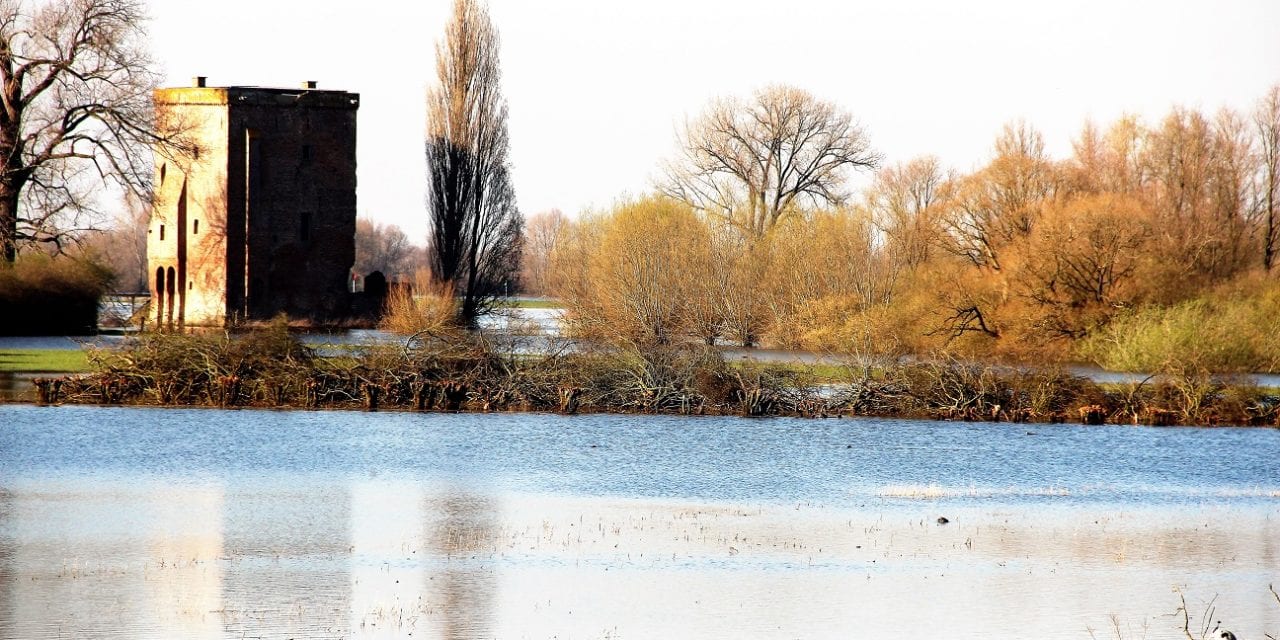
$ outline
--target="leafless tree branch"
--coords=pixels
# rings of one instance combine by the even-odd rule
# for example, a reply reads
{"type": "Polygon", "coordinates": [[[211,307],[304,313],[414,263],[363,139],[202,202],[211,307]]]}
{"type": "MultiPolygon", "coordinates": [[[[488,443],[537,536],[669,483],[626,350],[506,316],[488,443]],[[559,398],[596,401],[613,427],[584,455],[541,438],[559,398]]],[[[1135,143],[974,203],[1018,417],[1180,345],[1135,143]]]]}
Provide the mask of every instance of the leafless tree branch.
{"type": "Polygon", "coordinates": [[[161,81],[145,48],[145,12],[142,0],[0,0],[0,137],[0,251],[7,262],[13,260],[20,245],[34,242],[58,245],[77,229],[92,227],[100,217],[96,196],[106,184],[146,198],[151,188],[152,148],[181,151],[181,130],[157,127],[151,94],[161,81]]]}
{"type": "Polygon", "coordinates": [[[882,157],[872,150],[863,129],[855,123],[851,115],[801,89],[785,86],[773,86],[757,91],[749,102],[734,98],[717,99],[697,120],[686,124],[678,136],[680,155],[665,165],[662,191],[708,214],[724,219],[754,237],[761,237],[785,217],[802,210],[846,203],[845,181],[849,170],[875,168],[882,157]]]}

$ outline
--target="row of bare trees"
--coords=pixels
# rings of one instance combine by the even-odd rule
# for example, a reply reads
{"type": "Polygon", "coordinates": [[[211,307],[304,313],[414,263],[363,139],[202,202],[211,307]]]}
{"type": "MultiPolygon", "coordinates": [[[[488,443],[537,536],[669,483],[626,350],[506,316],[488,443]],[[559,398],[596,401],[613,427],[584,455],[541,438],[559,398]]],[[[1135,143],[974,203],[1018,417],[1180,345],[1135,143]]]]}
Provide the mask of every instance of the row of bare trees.
{"type": "MultiPolygon", "coordinates": [[[[1275,265],[1277,164],[1274,149],[1275,132],[1280,123],[1280,87],[1273,87],[1248,115],[1225,109],[1212,116],[1178,107],[1158,122],[1148,125],[1133,117],[1121,118],[1104,130],[1087,123],[1074,142],[1072,156],[1059,161],[1046,156],[1040,136],[1024,124],[1007,127],[996,143],[990,163],[968,176],[945,176],[939,201],[908,219],[936,237],[933,244],[956,259],[935,264],[934,272],[946,265],[952,273],[942,304],[950,314],[944,328],[952,338],[975,333],[996,339],[1011,331],[1021,342],[1079,338],[1118,311],[1145,303],[1170,305],[1253,270],[1272,271],[1275,265]]],[[[872,194],[901,190],[883,174],[872,187],[872,194]]],[[[938,182],[938,171],[920,171],[911,182],[917,185],[938,182]]],[[[885,226],[890,239],[906,227],[897,223],[885,226]]]]}
{"type": "Polygon", "coordinates": [[[751,101],[719,101],[681,133],[682,155],[668,164],[656,195],[620,203],[612,210],[557,224],[554,242],[531,246],[529,263],[551,264],[550,290],[565,300],[572,329],[583,335],[619,340],[629,344],[660,344],[687,339],[880,353],[946,348],[1014,356],[1069,355],[1074,344],[1118,314],[1145,304],[1170,305],[1255,273],[1274,271],[1276,258],[1277,133],[1280,129],[1280,86],[1271,89],[1248,115],[1225,109],[1212,116],[1179,107],[1154,124],[1127,116],[1103,128],[1086,124],[1067,158],[1050,158],[1039,133],[1024,121],[1007,125],[997,138],[987,163],[967,174],[947,169],[933,156],[882,167],[861,195],[847,193],[847,174],[880,161],[847,114],[798,90],[775,86],[757,93],[751,101]]]}
{"type": "MultiPolygon", "coordinates": [[[[435,277],[460,296],[460,318],[469,325],[512,286],[520,268],[530,289],[580,297],[590,283],[569,281],[570,264],[585,278],[595,259],[600,277],[635,281],[652,264],[625,264],[622,257],[658,244],[686,267],[677,275],[700,282],[664,290],[687,306],[684,332],[707,342],[848,343],[852,317],[910,329],[903,341],[1037,343],[1078,339],[1119,311],[1143,303],[1169,304],[1255,269],[1271,272],[1280,258],[1280,87],[1272,87],[1247,114],[1227,109],[1211,114],[1179,107],[1152,124],[1129,116],[1103,127],[1085,125],[1069,158],[1049,158],[1040,134],[1027,123],[1011,124],[998,136],[987,164],[961,175],[928,156],[885,167],[856,119],[838,106],[794,87],[771,85],[746,98],[717,99],[678,133],[681,152],[664,164],[657,197],[626,203],[611,214],[575,222],[548,213],[526,226],[515,201],[508,158],[507,105],[501,89],[498,35],[481,0],[457,0],[436,54],[437,81],[428,92],[429,261],[435,277]],[[879,168],[871,186],[861,195],[849,190],[851,173],[879,168]],[[656,235],[638,240],[618,230],[632,228],[656,235]]],[[[144,8],[139,0],[0,1],[0,255],[10,263],[23,243],[59,244],[91,223],[77,218],[97,209],[92,196],[104,182],[146,196],[151,172],[151,150],[183,152],[182,128],[156,125],[150,96],[159,79],[145,49],[144,8]]],[[[628,301],[653,340],[672,340],[667,307],[649,281],[646,301],[628,301]]],[[[390,269],[403,269],[404,241],[389,228],[373,227],[363,237],[377,239],[362,253],[390,269]]],[[[621,294],[599,290],[590,302],[599,306],[621,294]]]]}
{"type": "Polygon", "coordinates": [[[353,268],[355,272],[364,275],[377,271],[389,278],[407,279],[412,276],[425,261],[424,249],[411,241],[406,233],[398,225],[375,222],[372,218],[362,217],[357,220],[355,238],[355,264],[353,268]]]}

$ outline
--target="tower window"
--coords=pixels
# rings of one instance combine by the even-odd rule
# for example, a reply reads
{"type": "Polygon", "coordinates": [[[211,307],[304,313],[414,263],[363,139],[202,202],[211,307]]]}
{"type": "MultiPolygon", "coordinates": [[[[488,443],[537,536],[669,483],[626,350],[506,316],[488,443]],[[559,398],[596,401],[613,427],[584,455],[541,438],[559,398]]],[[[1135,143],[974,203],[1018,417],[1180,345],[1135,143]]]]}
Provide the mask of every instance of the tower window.
{"type": "Polygon", "coordinates": [[[199,233],[199,220],[195,219],[193,223],[193,235],[195,235],[199,233]]]}
{"type": "Polygon", "coordinates": [[[159,227],[159,237],[160,241],[164,241],[165,237],[165,225],[161,224],[159,227]]]}

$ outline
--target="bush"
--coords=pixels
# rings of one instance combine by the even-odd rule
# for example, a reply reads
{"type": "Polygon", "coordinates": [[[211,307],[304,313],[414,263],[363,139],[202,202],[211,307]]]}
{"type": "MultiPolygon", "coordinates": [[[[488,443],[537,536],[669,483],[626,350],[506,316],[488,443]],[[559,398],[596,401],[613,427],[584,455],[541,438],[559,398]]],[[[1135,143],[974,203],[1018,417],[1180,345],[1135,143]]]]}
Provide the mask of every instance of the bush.
{"type": "Polygon", "coordinates": [[[428,272],[419,269],[415,274],[410,287],[398,286],[388,292],[380,324],[381,328],[391,332],[406,335],[448,332],[457,328],[458,314],[458,304],[451,287],[437,284],[428,272]]]}
{"type": "MultiPolygon", "coordinates": [[[[1156,375],[1158,384],[1152,391],[1155,402],[1176,414],[1179,421],[1190,424],[1216,421],[1223,414],[1241,415],[1239,408],[1233,409],[1219,402],[1227,382],[1222,375],[1277,371],[1280,367],[1280,339],[1274,329],[1276,317],[1280,317],[1280,286],[1271,281],[1242,278],[1202,297],[1168,307],[1149,306],[1117,318],[1083,342],[1079,352],[1106,369],[1156,375]]],[[[1128,410],[1135,420],[1143,419],[1131,405],[1128,410]]],[[[1129,396],[1138,390],[1130,389],[1129,396]]]]}
{"type": "Polygon", "coordinates": [[[238,335],[225,332],[190,334],[159,333],[143,335],[127,348],[119,351],[106,349],[93,352],[90,359],[98,373],[83,391],[100,393],[107,390],[107,381],[121,381],[111,399],[98,398],[106,403],[128,401],[134,396],[160,404],[230,406],[249,404],[276,406],[287,404],[289,399],[300,395],[314,365],[314,355],[288,331],[287,319],[282,315],[265,327],[238,335]]]}
{"type": "Polygon", "coordinates": [[[90,335],[96,333],[98,310],[101,298],[110,287],[112,276],[106,268],[91,261],[62,257],[55,258],[40,254],[24,254],[12,265],[0,264],[0,308],[6,311],[0,314],[0,335],[90,335]]]}
{"type": "MultiPolygon", "coordinates": [[[[712,277],[707,259],[708,230],[690,207],[670,199],[654,196],[620,204],[607,214],[582,221],[565,238],[554,257],[556,294],[565,304],[565,324],[572,335],[601,341],[612,346],[635,346],[639,348],[676,344],[691,332],[698,309],[708,302],[705,295],[693,290],[693,282],[712,277]]],[[[715,337],[712,329],[703,337],[715,337]]]]}
{"type": "Polygon", "coordinates": [[[1168,307],[1148,306],[1117,318],[1082,342],[1079,352],[1088,359],[1109,370],[1184,376],[1195,376],[1216,373],[1277,372],[1280,368],[1280,335],[1274,330],[1276,318],[1280,316],[1280,284],[1262,281],[1257,283],[1241,282],[1233,283],[1207,295],[1168,307]]]}

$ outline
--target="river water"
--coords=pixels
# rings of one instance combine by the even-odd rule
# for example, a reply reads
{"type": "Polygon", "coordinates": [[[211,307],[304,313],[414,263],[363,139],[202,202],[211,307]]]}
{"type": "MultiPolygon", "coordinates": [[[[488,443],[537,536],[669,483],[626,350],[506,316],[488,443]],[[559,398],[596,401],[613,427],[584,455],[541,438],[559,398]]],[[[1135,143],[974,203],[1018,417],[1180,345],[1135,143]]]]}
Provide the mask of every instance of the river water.
{"type": "Polygon", "coordinates": [[[1143,638],[1184,638],[1179,607],[1184,597],[1196,638],[1207,613],[1242,639],[1280,635],[1280,605],[1267,586],[1280,580],[1280,430],[1055,426],[877,420],[810,420],[508,414],[393,414],[10,406],[0,406],[0,638],[104,637],[109,638],[707,638],[1143,638]]]}

